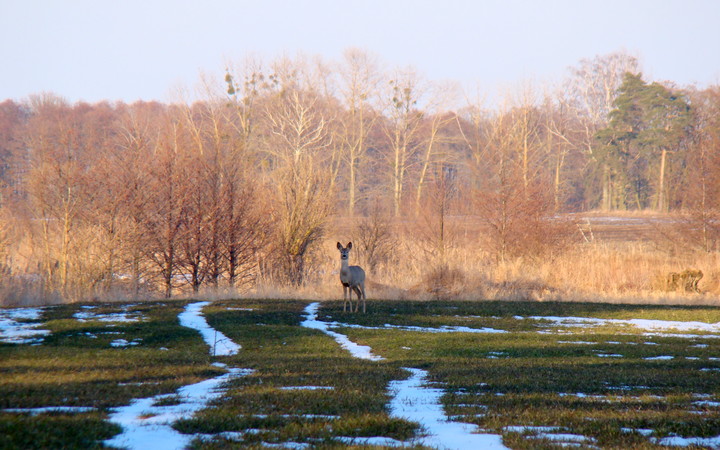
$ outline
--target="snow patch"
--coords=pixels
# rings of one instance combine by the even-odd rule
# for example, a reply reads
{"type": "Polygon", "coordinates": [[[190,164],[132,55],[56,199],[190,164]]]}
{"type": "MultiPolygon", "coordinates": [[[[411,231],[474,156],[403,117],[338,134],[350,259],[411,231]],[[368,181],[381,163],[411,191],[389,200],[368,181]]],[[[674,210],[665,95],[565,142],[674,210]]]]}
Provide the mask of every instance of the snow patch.
{"type": "Polygon", "coordinates": [[[480,333],[484,334],[497,333],[506,333],[508,331],[491,328],[473,328],[462,326],[422,327],[418,326],[385,324],[382,326],[376,327],[353,324],[348,324],[336,322],[329,322],[327,327],[334,328],[341,327],[374,330],[389,330],[391,329],[405,331],[429,333],[480,333]]]}
{"type": "Polygon", "coordinates": [[[334,390],[334,386],[287,386],[279,388],[282,390],[334,390]]]}
{"type": "MultiPolygon", "coordinates": [[[[578,327],[594,327],[612,325],[628,326],[633,326],[641,330],[666,333],[671,331],[682,332],[697,331],[707,333],[720,333],[720,323],[709,323],[694,321],[673,321],[641,319],[628,319],[630,320],[581,317],[543,316],[531,316],[526,319],[549,322],[551,326],[578,327]]],[[[518,316],[514,317],[519,320],[524,319],[524,317],[518,316]]],[[[690,337],[686,335],[681,335],[683,337],[690,337]]],[[[693,335],[691,337],[698,337],[699,336],[693,335]]]]}
{"type": "Polygon", "coordinates": [[[3,409],[2,412],[11,413],[18,413],[29,414],[33,416],[46,413],[83,413],[95,411],[97,409],[93,407],[65,406],[47,406],[49,407],[27,408],[13,408],[3,409]]]}
{"type": "Polygon", "coordinates": [[[154,450],[175,449],[186,447],[195,436],[181,433],[172,428],[172,423],[184,419],[188,419],[195,413],[207,407],[208,403],[223,396],[225,391],[220,385],[235,377],[246,376],[252,372],[248,369],[228,368],[228,372],[220,376],[182,387],[174,394],[169,394],[133,400],[130,405],[118,408],[111,414],[109,420],[123,427],[123,432],[104,442],[106,446],[134,449],[143,449],[150,448],[154,450]],[[158,406],[164,400],[177,397],[181,400],[175,404],[158,406]]]}
{"type": "Polygon", "coordinates": [[[141,341],[141,339],[133,339],[132,341],[128,341],[124,339],[118,339],[113,341],[109,344],[113,347],[118,348],[120,348],[140,345],[141,341]]]}
{"type": "Polygon", "coordinates": [[[49,330],[39,329],[43,324],[33,323],[26,323],[21,321],[33,320],[37,320],[41,317],[43,309],[39,308],[17,308],[15,309],[0,309],[0,342],[14,344],[38,344],[42,342],[43,337],[51,333],[49,330]]]}
{"type": "Polygon", "coordinates": [[[393,398],[390,404],[391,415],[420,423],[428,434],[412,443],[427,446],[445,449],[484,449],[503,448],[501,435],[478,433],[477,425],[449,421],[444,412],[440,401],[443,391],[435,388],[429,388],[424,386],[427,374],[424,370],[413,368],[405,368],[412,373],[409,379],[391,382],[389,388],[393,398]]]}
{"type": "Polygon", "coordinates": [[[81,322],[95,321],[106,322],[132,323],[141,321],[143,318],[141,313],[133,312],[128,309],[135,305],[125,305],[123,311],[115,313],[98,313],[94,311],[98,307],[94,306],[81,306],[82,311],[77,312],[73,316],[75,319],[81,322]]]}
{"type": "Polygon", "coordinates": [[[708,438],[696,437],[690,437],[670,436],[651,440],[656,444],[665,446],[686,447],[693,446],[711,448],[720,448],[720,435],[708,438]]]}
{"type": "Polygon", "coordinates": [[[330,330],[330,324],[317,319],[317,315],[320,304],[317,302],[313,302],[306,307],[304,311],[306,318],[300,325],[304,327],[321,331],[335,339],[342,347],[350,352],[352,356],[362,359],[377,361],[385,359],[380,356],[373,354],[370,347],[357,344],[349,340],[347,336],[330,330]]]}
{"type": "Polygon", "coordinates": [[[199,331],[210,349],[213,356],[231,356],[237,354],[241,347],[227,337],[222,333],[209,326],[206,320],[202,315],[202,308],[210,304],[210,302],[197,302],[188,305],[183,313],[178,316],[181,325],[199,331]]]}

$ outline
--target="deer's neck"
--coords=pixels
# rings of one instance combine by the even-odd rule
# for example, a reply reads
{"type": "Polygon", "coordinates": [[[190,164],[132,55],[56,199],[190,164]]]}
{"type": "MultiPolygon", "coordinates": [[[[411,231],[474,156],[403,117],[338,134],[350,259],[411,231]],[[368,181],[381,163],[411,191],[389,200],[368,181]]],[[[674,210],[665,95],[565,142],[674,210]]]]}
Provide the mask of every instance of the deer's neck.
{"type": "Polygon", "coordinates": [[[349,263],[347,259],[341,259],[341,272],[345,272],[343,273],[349,272],[349,263]]]}

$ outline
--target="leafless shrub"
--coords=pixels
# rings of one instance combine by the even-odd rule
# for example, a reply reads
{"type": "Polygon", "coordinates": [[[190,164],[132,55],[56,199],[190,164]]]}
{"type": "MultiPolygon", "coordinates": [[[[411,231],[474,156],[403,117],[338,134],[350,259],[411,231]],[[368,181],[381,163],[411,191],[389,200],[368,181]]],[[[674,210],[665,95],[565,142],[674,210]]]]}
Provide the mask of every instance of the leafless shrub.
{"type": "Polygon", "coordinates": [[[357,224],[355,232],[357,237],[356,241],[359,257],[364,261],[369,273],[374,273],[380,264],[387,263],[392,253],[392,243],[393,239],[392,228],[392,218],[381,206],[377,201],[368,216],[359,220],[357,224]]]}
{"type": "Polygon", "coordinates": [[[432,295],[434,299],[443,300],[458,299],[466,289],[466,277],[464,272],[457,268],[452,268],[446,265],[440,265],[434,267],[424,275],[423,282],[425,290],[432,295]]]}

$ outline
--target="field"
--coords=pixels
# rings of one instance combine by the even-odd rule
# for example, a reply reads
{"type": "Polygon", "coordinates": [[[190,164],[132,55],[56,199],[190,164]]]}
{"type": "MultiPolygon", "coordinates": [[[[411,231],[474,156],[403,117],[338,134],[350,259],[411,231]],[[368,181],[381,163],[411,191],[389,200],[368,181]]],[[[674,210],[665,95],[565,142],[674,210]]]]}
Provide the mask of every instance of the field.
{"type": "Polygon", "coordinates": [[[70,305],[3,311],[0,315],[0,448],[90,448],[143,446],[147,448],[301,447],[385,446],[557,448],[569,445],[585,448],[660,448],[676,446],[716,447],[720,445],[720,308],[697,306],[654,306],[537,302],[439,302],[371,301],[367,314],[342,313],[342,302],[314,302],[295,300],[230,300],[213,302],[173,301],[155,303],[70,305]]]}

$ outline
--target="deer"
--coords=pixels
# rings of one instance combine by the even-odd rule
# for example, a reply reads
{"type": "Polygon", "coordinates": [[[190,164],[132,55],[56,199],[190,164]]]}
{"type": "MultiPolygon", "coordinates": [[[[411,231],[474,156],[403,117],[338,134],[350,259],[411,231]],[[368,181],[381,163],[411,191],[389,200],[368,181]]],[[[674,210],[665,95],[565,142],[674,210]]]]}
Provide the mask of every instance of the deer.
{"type": "Polygon", "coordinates": [[[353,312],[352,303],[352,295],[354,290],[358,298],[356,307],[354,312],[358,312],[361,298],[363,305],[363,313],[366,313],[365,277],[365,271],[359,266],[349,266],[349,254],[352,248],[352,242],[349,242],[345,248],[339,241],[337,247],[340,253],[341,265],[340,276],[340,280],[343,286],[343,312],[346,312],[346,305],[349,301],[350,307],[350,312],[353,312]]]}

